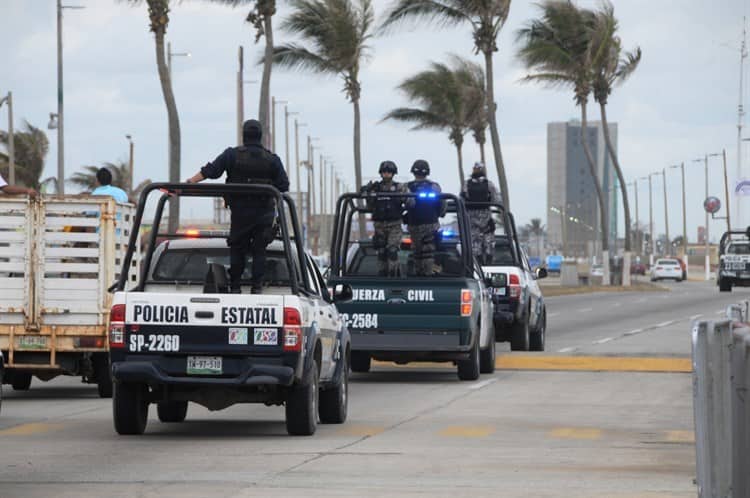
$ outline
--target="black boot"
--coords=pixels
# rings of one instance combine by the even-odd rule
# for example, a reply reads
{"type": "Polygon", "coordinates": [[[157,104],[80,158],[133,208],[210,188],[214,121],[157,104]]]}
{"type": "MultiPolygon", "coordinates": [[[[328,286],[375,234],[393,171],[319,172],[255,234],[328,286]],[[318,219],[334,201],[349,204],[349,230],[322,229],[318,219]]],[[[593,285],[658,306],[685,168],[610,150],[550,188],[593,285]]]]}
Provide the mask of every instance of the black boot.
{"type": "Polygon", "coordinates": [[[251,285],[251,294],[262,294],[262,284],[259,282],[253,282],[251,285]]]}

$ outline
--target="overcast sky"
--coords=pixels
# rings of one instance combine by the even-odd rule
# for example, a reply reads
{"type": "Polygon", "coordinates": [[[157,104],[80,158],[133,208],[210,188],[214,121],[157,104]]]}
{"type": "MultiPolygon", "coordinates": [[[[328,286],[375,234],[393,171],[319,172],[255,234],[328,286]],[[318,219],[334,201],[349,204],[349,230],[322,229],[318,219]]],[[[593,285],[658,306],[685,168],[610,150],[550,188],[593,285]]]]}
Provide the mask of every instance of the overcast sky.
{"type": "MultiPolygon", "coordinates": [[[[736,134],[739,75],[739,51],[745,0],[614,0],[625,48],[642,47],[644,59],[633,77],[613,94],[608,111],[610,120],[619,123],[619,155],[628,181],[685,160],[687,170],[689,239],[695,240],[697,224],[703,224],[704,171],[693,159],[727,148],[730,182],[736,175],[736,134]]],[[[71,0],[66,4],[85,5],[85,10],[65,10],[64,25],[65,105],[65,156],[67,177],[84,165],[127,159],[127,133],[136,141],[135,179],[167,179],[167,118],[156,69],[153,36],[149,31],[146,4],[134,7],[109,0],[71,0]]],[[[244,20],[247,8],[233,9],[195,0],[174,4],[167,35],[175,52],[190,51],[193,57],[173,59],[173,79],[182,132],[182,177],[187,177],[235,141],[235,81],[238,45],[245,45],[247,79],[260,79],[260,67],[255,65],[264,44],[254,44],[254,32],[244,20]]],[[[432,164],[434,178],[448,191],[458,189],[455,150],[443,132],[409,132],[405,125],[378,122],[389,109],[407,104],[394,88],[406,77],[452,52],[482,62],[474,53],[470,28],[444,29],[422,26],[407,28],[371,42],[371,56],[362,73],[363,162],[366,176],[374,175],[381,160],[395,160],[405,181],[414,158],[425,158],[432,164]]],[[[546,123],[579,117],[570,92],[519,84],[525,72],[516,60],[515,31],[538,12],[533,2],[514,0],[495,58],[495,90],[499,106],[498,119],[513,209],[520,224],[539,216],[546,222],[546,123]]],[[[0,0],[0,95],[13,90],[17,129],[24,120],[45,128],[51,111],[56,111],[56,37],[54,0],[0,0]]],[[[342,92],[342,81],[275,69],[272,78],[272,95],[292,102],[289,109],[297,112],[338,168],[353,185],[352,109],[342,92]]],[[[680,178],[676,169],[667,173],[671,236],[681,230],[680,178]]],[[[655,179],[654,217],[657,230],[663,232],[664,214],[661,179],[655,179]]],[[[724,198],[719,159],[710,162],[710,193],[724,198]]],[[[257,115],[258,84],[246,86],[246,117],[257,115]]],[[[56,132],[49,131],[51,145],[44,177],[56,175],[56,132]]],[[[640,220],[648,221],[647,181],[640,182],[640,220]]],[[[469,135],[463,152],[467,168],[480,156],[469,135]]],[[[373,0],[377,15],[381,16],[391,0],[373,0]]],[[[277,149],[285,160],[282,126],[278,127],[277,149]]],[[[712,221],[712,240],[725,228],[723,222],[712,221]]],[[[182,216],[206,218],[198,209],[187,207],[182,216]]],[[[0,127],[5,130],[8,111],[0,109],[0,127]]],[[[282,0],[276,24],[289,13],[282,0]]],[[[277,29],[277,43],[290,39],[277,29]]],[[[593,108],[590,118],[598,119],[598,110],[593,108]]],[[[588,0],[577,3],[588,6],[595,4],[588,0]]]]}

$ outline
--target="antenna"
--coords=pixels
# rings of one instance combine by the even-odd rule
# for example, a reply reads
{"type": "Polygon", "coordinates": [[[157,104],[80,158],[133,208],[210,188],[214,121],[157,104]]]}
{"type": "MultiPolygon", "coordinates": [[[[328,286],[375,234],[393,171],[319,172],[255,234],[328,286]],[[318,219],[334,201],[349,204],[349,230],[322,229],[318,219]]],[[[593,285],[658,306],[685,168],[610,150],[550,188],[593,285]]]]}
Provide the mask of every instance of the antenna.
{"type": "MultiPolygon", "coordinates": [[[[748,55],[746,39],[747,30],[746,29],[746,17],[743,16],[743,33],[740,54],[739,94],[738,111],[737,138],[738,139],[736,176],[737,182],[743,178],[742,169],[742,153],[741,149],[742,139],[742,131],[745,113],[744,106],[744,61],[748,55]]],[[[742,219],[742,211],[740,205],[740,199],[738,195],[735,201],[736,207],[737,219],[740,224],[739,226],[744,226],[744,220],[742,219]]]]}

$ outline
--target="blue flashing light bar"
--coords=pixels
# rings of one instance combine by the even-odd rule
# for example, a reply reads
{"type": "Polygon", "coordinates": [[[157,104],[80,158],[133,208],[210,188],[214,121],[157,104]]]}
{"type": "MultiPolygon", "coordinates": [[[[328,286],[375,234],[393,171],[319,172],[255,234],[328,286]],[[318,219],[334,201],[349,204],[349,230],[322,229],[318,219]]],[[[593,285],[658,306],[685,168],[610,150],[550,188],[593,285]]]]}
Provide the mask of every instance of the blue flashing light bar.
{"type": "Polygon", "coordinates": [[[428,198],[432,199],[436,198],[436,193],[434,192],[421,192],[417,194],[419,198],[428,198]]]}

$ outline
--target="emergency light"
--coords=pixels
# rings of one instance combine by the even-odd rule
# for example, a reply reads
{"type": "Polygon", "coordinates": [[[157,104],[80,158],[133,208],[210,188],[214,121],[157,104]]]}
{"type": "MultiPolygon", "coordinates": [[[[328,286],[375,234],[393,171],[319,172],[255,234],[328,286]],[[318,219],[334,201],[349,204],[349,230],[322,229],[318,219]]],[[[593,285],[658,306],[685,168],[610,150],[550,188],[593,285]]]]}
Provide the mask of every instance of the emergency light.
{"type": "Polygon", "coordinates": [[[436,197],[436,193],[434,192],[420,192],[419,194],[418,192],[418,197],[423,199],[426,198],[433,199],[436,197]]]}

